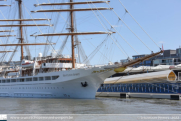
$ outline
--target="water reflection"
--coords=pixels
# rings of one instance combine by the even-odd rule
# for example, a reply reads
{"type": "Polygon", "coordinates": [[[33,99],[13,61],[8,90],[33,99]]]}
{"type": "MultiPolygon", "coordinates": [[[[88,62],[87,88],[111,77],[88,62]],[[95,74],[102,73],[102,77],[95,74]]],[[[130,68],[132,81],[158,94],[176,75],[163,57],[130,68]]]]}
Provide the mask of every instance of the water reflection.
{"type": "Polygon", "coordinates": [[[0,98],[0,113],[3,114],[177,114],[181,112],[181,101],[170,100],[164,99],[149,99],[129,98],[125,99],[117,98],[106,98],[100,97],[102,98],[90,99],[45,99],[39,98],[41,99],[35,98],[0,98]]]}

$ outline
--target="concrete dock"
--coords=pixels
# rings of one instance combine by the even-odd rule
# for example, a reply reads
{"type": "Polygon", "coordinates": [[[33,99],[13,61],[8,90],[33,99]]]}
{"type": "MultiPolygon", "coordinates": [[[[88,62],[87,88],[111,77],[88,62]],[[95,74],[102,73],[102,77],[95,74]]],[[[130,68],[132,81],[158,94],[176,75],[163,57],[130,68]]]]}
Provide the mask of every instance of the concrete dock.
{"type": "Polygon", "coordinates": [[[148,98],[161,99],[165,99],[176,100],[180,100],[181,98],[181,94],[172,94],[156,93],[129,93],[128,91],[128,93],[112,92],[97,92],[96,95],[96,97],[113,97],[128,98],[148,98]]]}

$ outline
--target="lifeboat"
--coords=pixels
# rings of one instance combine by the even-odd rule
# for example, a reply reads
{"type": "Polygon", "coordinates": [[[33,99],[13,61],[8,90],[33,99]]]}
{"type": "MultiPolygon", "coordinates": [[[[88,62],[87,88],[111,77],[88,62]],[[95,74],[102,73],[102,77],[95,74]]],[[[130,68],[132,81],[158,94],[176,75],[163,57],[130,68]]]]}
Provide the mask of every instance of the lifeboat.
{"type": "Polygon", "coordinates": [[[28,68],[33,67],[35,62],[34,61],[24,60],[23,60],[21,65],[23,66],[21,67],[28,68]]]}

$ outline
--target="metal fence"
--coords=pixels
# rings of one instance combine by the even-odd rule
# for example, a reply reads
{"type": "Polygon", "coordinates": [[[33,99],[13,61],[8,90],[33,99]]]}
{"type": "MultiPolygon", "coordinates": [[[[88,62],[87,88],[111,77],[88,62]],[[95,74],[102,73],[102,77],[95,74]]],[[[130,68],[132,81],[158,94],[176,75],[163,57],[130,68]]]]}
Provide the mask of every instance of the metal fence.
{"type": "Polygon", "coordinates": [[[173,93],[178,94],[176,93],[181,93],[181,83],[137,83],[133,84],[105,84],[101,85],[97,91],[98,92],[123,92],[140,93],[173,93]]]}

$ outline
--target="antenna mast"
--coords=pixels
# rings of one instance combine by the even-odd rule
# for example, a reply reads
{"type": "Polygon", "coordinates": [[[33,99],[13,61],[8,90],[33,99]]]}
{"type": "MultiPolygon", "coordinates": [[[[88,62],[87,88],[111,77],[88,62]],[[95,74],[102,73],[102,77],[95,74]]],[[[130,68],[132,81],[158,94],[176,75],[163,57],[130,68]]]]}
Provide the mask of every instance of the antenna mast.
{"type": "MultiPolygon", "coordinates": [[[[71,35],[72,51],[72,68],[75,68],[75,60],[74,47],[75,47],[74,42],[74,35],[71,35]]],[[[71,32],[74,33],[74,16],[73,11],[70,12],[71,22],[71,32]]],[[[70,7],[70,9],[73,9],[73,4],[71,4],[70,7]]],[[[70,0],[70,2],[73,2],[73,0],[70,0]]]]}

